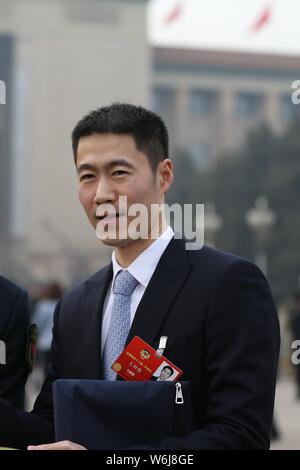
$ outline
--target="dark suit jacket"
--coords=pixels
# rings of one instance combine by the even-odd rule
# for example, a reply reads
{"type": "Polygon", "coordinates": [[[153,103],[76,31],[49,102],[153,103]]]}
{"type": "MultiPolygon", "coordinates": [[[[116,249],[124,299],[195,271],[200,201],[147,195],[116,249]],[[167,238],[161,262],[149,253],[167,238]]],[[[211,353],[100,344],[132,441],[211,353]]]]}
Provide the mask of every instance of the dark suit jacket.
{"type": "Polygon", "coordinates": [[[6,347],[6,364],[0,364],[0,396],[6,399],[15,407],[22,408],[24,401],[24,388],[28,375],[28,368],[26,364],[26,334],[30,319],[29,314],[28,300],[26,292],[14,284],[0,276],[0,340],[4,342],[6,347]]]}
{"type": "MultiPolygon", "coordinates": [[[[279,346],[279,328],[277,315],[268,284],[258,268],[246,260],[206,247],[198,251],[185,251],[185,241],[173,239],[163,254],[138,307],[127,342],[137,335],[157,349],[160,335],[165,335],[169,337],[165,356],[184,371],[181,380],[191,380],[197,426],[197,431],[181,439],[171,437],[162,442],[161,449],[268,449],[271,427],[279,346]]],[[[0,443],[17,446],[54,441],[51,384],[57,378],[101,379],[101,313],[108,286],[112,276],[112,266],[108,265],[85,282],[64,295],[56,308],[51,362],[48,377],[37,400],[32,414],[12,412],[4,403],[0,403],[0,443]],[[8,430],[5,422],[11,423],[8,430]]]]}

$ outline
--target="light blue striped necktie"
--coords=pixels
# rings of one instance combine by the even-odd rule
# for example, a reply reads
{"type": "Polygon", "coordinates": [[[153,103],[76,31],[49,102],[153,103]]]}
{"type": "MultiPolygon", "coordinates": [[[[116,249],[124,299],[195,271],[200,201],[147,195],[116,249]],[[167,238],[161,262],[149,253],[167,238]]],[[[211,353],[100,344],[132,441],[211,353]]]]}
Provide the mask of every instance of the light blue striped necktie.
{"type": "Polygon", "coordinates": [[[103,355],[103,379],[112,381],[116,379],[116,373],[111,368],[112,365],[123,350],[130,330],[131,314],[130,308],[131,300],[131,296],[138,283],[138,282],[126,269],[117,274],[114,283],[114,289],[113,287],[114,297],[112,307],[110,324],[108,334],[105,345],[103,355]]]}

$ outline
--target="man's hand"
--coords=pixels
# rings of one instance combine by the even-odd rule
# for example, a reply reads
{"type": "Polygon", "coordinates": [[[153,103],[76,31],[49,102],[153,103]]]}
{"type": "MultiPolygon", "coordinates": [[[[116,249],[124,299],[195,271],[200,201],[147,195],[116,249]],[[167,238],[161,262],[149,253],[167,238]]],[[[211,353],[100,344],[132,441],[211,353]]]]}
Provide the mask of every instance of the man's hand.
{"type": "Polygon", "coordinates": [[[67,441],[62,441],[54,443],[34,446],[29,446],[28,445],[27,450],[87,450],[86,448],[78,444],[65,440],[67,441]]]}

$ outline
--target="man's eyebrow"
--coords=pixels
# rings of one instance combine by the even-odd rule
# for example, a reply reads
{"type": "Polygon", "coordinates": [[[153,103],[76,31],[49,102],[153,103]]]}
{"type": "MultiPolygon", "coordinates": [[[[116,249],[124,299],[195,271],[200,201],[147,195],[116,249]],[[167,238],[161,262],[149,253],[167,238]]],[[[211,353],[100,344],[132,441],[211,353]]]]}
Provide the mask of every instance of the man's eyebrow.
{"type": "Polygon", "coordinates": [[[116,160],[112,160],[102,166],[106,169],[110,169],[114,167],[115,166],[124,166],[130,169],[133,169],[134,167],[128,160],[124,159],[114,159],[116,160]]]}
{"type": "Polygon", "coordinates": [[[95,171],[95,167],[93,165],[86,163],[82,163],[82,165],[81,163],[77,169],[77,173],[79,173],[84,170],[88,170],[95,171]]]}
{"type": "MultiPolygon", "coordinates": [[[[133,169],[134,167],[130,162],[125,159],[116,159],[108,162],[103,165],[104,170],[105,169],[110,169],[116,166],[124,166],[130,169],[133,169]]],[[[81,163],[76,171],[79,173],[84,170],[96,171],[96,168],[92,165],[88,163],[81,163]]]]}

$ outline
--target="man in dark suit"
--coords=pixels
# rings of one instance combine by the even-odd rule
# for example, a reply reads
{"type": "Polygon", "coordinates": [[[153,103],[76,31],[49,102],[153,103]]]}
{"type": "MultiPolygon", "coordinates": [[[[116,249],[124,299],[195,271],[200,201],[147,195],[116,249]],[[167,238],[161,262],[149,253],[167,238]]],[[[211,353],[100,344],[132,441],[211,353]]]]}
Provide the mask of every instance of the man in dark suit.
{"type": "Polygon", "coordinates": [[[27,331],[30,321],[28,300],[26,292],[22,289],[6,279],[0,276],[0,338],[1,346],[0,369],[0,397],[5,398],[12,406],[22,409],[24,402],[24,388],[28,375],[29,370],[26,361],[26,347],[27,331]]]}
{"type": "MultiPolygon", "coordinates": [[[[168,155],[168,133],[163,121],[156,115],[142,108],[129,105],[116,104],[95,111],[84,117],[76,126],[72,135],[74,154],[78,176],[79,199],[87,214],[89,220],[102,242],[114,248],[112,262],[83,283],[66,293],[58,303],[55,314],[51,360],[47,377],[31,414],[14,412],[4,401],[0,402],[0,443],[17,447],[54,442],[51,384],[58,378],[71,378],[115,380],[115,375],[109,367],[117,356],[117,347],[122,349],[136,334],[157,350],[161,336],[167,336],[168,340],[164,355],[184,372],[180,379],[190,381],[195,409],[196,430],[183,438],[169,437],[161,443],[160,449],[268,449],[272,421],[277,364],[279,349],[279,329],[277,316],[268,283],[258,268],[247,260],[206,247],[199,250],[188,250],[184,239],[176,239],[164,216],[157,223],[151,224],[150,210],[153,204],[163,204],[166,192],[173,182],[173,167],[168,155]],[[129,208],[138,202],[148,209],[142,223],[149,222],[147,237],[129,236],[129,227],[133,219],[130,211],[126,212],[120,201],[126,195],[129,208]],[[116,318],[124,323],[125,339],[118,329],[116,318]],[[122,230],[124,219],[126,236],[121,236],[122,230]],[[10,422],[9,430],[1,423],[10,422]],[[125,311],[126,319],[121,318],[125,311]]],[[[34,449],[82,449],[77,443],[62,442],[29,448],[34,449]]]]}

